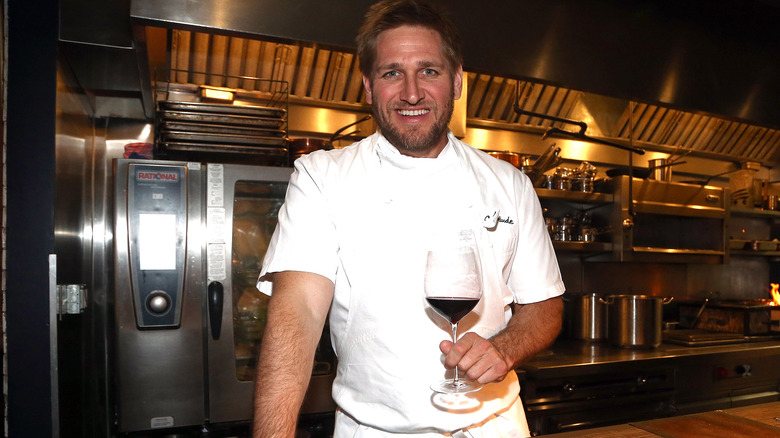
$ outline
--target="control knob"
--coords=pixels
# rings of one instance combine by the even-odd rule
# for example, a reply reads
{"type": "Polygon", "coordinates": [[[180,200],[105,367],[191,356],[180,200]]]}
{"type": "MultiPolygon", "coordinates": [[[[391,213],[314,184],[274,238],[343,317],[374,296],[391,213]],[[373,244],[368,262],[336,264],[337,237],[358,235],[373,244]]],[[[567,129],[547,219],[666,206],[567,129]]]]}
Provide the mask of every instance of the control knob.
{"type": "Polygon", "coordinates": [[[737,365],[735,368],[735,373],[740,376],[745,377],[747,377],[751,375],[751,365],[749,364],[740,364],[742,365],[737,365]]]}
{"type": "Polygon", "coordinates": [[[162,315],[168,311],[170,307],[170,298],[166,292],[160,290],[156,290],[151,293],[147,299],[146,305],[150,312],[158,315],[162,315]]]}

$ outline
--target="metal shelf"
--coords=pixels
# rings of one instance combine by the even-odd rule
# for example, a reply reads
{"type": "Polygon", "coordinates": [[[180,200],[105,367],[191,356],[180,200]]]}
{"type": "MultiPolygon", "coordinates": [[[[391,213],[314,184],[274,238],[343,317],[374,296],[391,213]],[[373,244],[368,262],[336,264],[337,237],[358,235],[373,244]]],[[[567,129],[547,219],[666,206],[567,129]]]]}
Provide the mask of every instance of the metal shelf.
{"type": "Polygon", "coordinates": [[[578,252],[608,252],[612,251],[612,243],[604,242],[589,242],[567,241],[555,241],[554,239],[553,244],[555,250],[578,252]]]}
{"type": "Polygon", "coordinates": [[[613,195],[608,193],[590,192],[581,192],[565,190],[554,190],[542,188],[535,188],[537,195],[540,199],[550,199],[563,200],[584,203],[591,203],[595,204],[600,203],[612,203],[614,199],[613,195]]]}
{"type": "Polygon", "coordinates": [[[732,215],[741,216],[755,217],[774,218],[780,219],[780,211],[770,210],[766,210],[758,208],[752,208],[732,206],[730,210],[732,215]]]}

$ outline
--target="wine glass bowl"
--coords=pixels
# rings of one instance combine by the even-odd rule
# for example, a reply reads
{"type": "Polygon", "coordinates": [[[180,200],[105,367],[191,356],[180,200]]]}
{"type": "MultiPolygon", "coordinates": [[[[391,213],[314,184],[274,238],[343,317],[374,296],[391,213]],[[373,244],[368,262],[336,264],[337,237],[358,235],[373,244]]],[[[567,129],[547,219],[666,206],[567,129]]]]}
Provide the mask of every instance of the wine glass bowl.
{"type": "MultiPolygon", "coordinates": [[[[482,295],[482,278],[477,247],[471,233],[462,232],[454,240],[429,250],[426,263],[424,287],[426,301],[436,313],[447,320],[451,324],[453,344],[457,341],[457,332],[458,322],[475,308],[482,295]]],[[[457,394],[475,392],[484,386],[476,382],[459,377],[456,366],[454,378],[437,382],[431,385],[431,389],[436,392],[457,394]]]]}

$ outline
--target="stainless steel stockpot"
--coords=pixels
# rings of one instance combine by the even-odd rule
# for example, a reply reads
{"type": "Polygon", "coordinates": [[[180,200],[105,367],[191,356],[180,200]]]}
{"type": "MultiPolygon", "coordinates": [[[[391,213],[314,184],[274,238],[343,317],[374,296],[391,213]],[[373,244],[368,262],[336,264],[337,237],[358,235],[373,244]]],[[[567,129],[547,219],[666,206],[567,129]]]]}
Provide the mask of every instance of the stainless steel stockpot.
{"type": "Polygon", "coordinates": [[[605,340],[607,335],[607,305],[600,299],[600,295],[596,293],[589,293],[567,296],[566,299],[570,304],[571,309],[570,318],[570,337],[589,342],[593,342],[605,340]]]}
{"type": "Polygon", "coordinates": [[[667,298],[644,295],[608,295],[603,301],[608,307],[608,339],[611,344],[624,348],[656,348],[662,343],[662,323],[663,315],[662,306],[672,301],[671,297],[667,298]]]}

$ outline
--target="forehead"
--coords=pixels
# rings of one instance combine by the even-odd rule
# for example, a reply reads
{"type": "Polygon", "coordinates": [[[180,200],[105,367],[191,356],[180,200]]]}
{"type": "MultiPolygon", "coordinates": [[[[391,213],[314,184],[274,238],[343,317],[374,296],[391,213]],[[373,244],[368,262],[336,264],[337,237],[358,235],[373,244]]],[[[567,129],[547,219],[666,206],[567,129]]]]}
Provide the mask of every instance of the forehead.
{"type": "Polygon", "coordinates": [[[377,52],[376,65],[380,67],[391,64],[408,63],[418,63],[422,62],[439,65],[447,64],[441,51],[442,41],[439,33],[426,27],[405,25],[379,33],[377,40],[377,52]]]}

